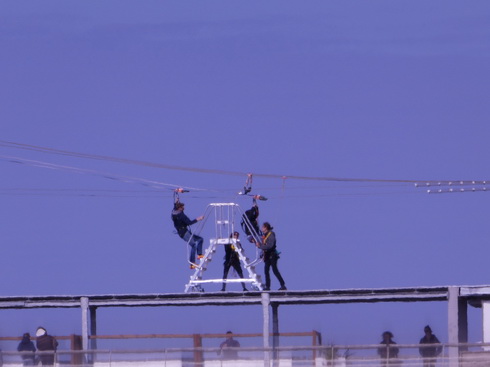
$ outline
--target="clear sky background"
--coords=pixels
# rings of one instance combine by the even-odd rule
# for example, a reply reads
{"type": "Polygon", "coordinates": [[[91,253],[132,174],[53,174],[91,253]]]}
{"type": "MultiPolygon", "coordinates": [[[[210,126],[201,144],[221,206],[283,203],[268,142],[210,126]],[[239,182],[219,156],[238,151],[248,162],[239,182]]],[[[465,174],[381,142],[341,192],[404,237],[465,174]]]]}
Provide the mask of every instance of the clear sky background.
{"type": "MultiPolygon", "coordinates": [[[[281,257],[279,266],[290,290],[489,284],[488,192],[429,194],[411,181],[488,179],[490,92],[490,3],[486,1],[244,1],[42,1],[1,1],[0,6],[0,187],[1,295],[62,295],[183,292],[189,276],[185,243],[174,234],[170,218],[173,185],[196,188],[182,197],[189,217],[200,216],[211,202],[238,202],[245,210],[252,201],[235,194],[242,189],[247,172],[254,173],[253,190],[270,198],[261,204],[261,221],[270,221],[275,228],[281,257]],[[26,150],[5,141],[82,153],[184,167],[242,173],[235,175],[185,171],[26,150]],[[289,176],[374,179],[360,182],[293,179],[289,176]],[[283,175],[290,178],[264,178],[261,174],[283,175]],[[145,185],[145,179],[163,184],[145,185]]],[[[322,331],[324,341],[338,344],[377,343],[383,330],[392,330],[398,343],[413,343],[421,337],[424,325],[429,324],[442,341],[447,341],[446,302],[419,304],[288,306],[280,307],[280,331],[322,331]]],[[[98,310],[99,334],[226,332],[261,332],[261,307],[227,308],[199,308],[98,310]]],[[[42,324],[54,335],[80,333],[80,310],[0,311],[0,336],[20,335],[42,324]]],[[[481,310],[470,308],[470,342],[481,341],[481,310]]],[[[222,270],[221,256],[216,256],[207,274],[219,278],[222,270]]],[[[203,235],[208,241],[212,229],[204,229],[203,235]]],[[[273,276],[273,288],[280,287],[273,276]]]]}

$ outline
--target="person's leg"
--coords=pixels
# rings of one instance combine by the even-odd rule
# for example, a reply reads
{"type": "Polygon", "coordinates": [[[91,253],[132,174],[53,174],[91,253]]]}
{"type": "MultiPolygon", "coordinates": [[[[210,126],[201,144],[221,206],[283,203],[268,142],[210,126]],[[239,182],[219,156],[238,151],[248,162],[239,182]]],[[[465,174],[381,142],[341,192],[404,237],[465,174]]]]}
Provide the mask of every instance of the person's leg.
{"type": "Polygon", "coordinates": [[[273,272],[276,277],[280,283],[280,289],[285,289],[285,282],[281,275],[277,266],[278,259],[277,258],[273,258],[272,260],[271,258],[271,264],[273,272]]]}
{"type": "Polygon", "coordinates": [[[195,263],[196,243],[194,239],[195,235],[194,237],[189,231],[187,231],[182,238],[183,238],[183,240],[187,242],[190,247],[189,261],[193,264],[195,264],[195,263]]]}
{"type": "Polygon", "coordinates": [[[269,260],[268,260],[264,262],[265,266],[264,267],[264,271],[266,282],[264,290],[270,290],[271,279],[270,278],[270,268],[271,264],[269,260]]]}
{"type": "Polygon", "coordinates": [[[242,277],[243,279],[243,272],[240,264],[239,261],[236,261],[232,263],[233,267],[241,279],[242,277]]]}
{"type": "Polygon", "coordinates": [[[194,241],[196,243],[196,247],[197,255],[200,256],[202,255],[203,239],[202,237],[195,235],[193,235],[194,241]]]}
{"type": "MultiPolygon", "coordinates": [[[[244,279],[243,273],[239,260],[238,260],[233,263],[233,266],[240,278],[244,279]]],[[[241,282],[243,292],[244,291],[248,291],[244,282],[241,282]]]]}
{"type": "MultiPolygon", "coordinates": [[[[225,262],[224,265],[223,280],[227,279],[227,275],[229,271],[230,265],[229,263],[225,262]]],[[[221,291],[225,291],[226,289],[226,282],[223,282],[221,291]]]]}

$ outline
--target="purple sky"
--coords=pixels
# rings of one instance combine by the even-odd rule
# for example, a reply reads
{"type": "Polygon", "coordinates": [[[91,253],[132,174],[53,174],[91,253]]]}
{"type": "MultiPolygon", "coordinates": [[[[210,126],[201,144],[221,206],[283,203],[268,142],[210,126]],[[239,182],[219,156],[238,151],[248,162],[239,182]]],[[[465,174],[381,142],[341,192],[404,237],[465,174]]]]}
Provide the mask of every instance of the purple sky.
{"type": "MultiPolygon", "coordinates": [[[[382,179],[391,180],[486,180],[489,154],[490,37],[488,1],[308,1],[233,2],[75,1],[1,1],[0,7],[0,140],[83,153],[187,167],[291,176],[382,179]]],[[[185,244],[173,233],[169,215],[173,200],[170,188],[158,190],[137,183],[142,179],[198,188],[184,197],[190,217],[201,215],[210,202],[238,202],[245,209],[251,201],[236,195],[247,177],[187,172],[21,150],[0,143],[0,216],[2,295],[81,294],[182,292],[190,274],[186,261],[185,244]],[[129,182],[59,169],[60,165],[102,172],[107,176],[137,178],[129,182]],[[6,156],[57,164],[57,170],[12,163],[6,156]]],[[[283,189],[283,180],[254,177],[254,191],[271,198],[261,205],[261,220],[273,223],[282,255],[279,265],[289,289],[321,289],[488,284],[488,241],[490,237],[485,192],[431,195],[409,183],[356,183],[287,179],[283,189]]],[[[390,329],[399,343],[417,342],[428,322],[441,340],[446,341],[446,303],[418,304],[281,307],[281,331],[321,330],[325,341],[344,344],[378,342],[382,331],[390,329]]],[[[99,333],[128,333],[257,332],[261,330],[261,310],[245,307],[242,318],[237,318],[232,308],[117,310],[99,312],[99,333]]],[[[43,323],[53,335],[80,333],[80,315],[77,311],[1,311],[0,336],[21,335],[43,323]]],[[[470,309],[470,341],[481,341],[480,310],[470,309]]],[[[208,274],[220,277],[222,262],[218,255],[208,274]]],[[[212,234],[207,228],[203,234],[207,241],[212,234]]]]}

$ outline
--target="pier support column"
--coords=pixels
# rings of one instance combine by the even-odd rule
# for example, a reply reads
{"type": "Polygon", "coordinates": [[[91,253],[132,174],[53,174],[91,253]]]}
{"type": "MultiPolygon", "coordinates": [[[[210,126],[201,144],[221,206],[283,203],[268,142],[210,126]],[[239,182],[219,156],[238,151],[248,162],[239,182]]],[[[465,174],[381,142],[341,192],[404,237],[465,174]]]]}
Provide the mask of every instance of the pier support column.
{"type": "MultiPolygon", "coordinates": [[[[468,331],[467,308],[467,301],[459,298],[460,292],[460,287],[448,287],[448,343],[451,344],[467,343],[468,339],[468,331]]],[[[448,354],[450,367],[459,367],[459,358],[460,348],[456,347],[449,347],[448,354]]]]}
{"type": "Polygon", "coordinates": [[[82,322],[82,349],[86,351],[87,349],[88,351],[89,329],[89,321],[88,315],[89,305],[89,301],[88,297],[81,297],[80,302],[81,300],[82,322]]]}
{"type": "Polygon", "coordinates": [[[271,304],[272,308],[272,330],[273,336],[272,340],[273,356],[275,362],[278,358],[278,354],[277,349],[279,346],[279,327],[278,310],[279,304],[275,302],[271,304]]]}
{"type": "MultiPolygon", "coordinates": [[[[97,334],[97,320],[96,315],[97,307],[91,306],[89,306],[90,316],[90,336],[96,336],[97,334]]],[[[97,340],[95,339],[90,339],[90,347],[93,351],[97,349],[97,340]]]]}
{"type": "Polygon", "coordinates": [[[261,300],[263,312],[263,337],[264,357],[264,367],[270,367],[270,356],[269,349],[270,345],[269,343],[270,335],[269,331],[270,319],[270,313],[269,309],[270,305],[270,294],[264,291],[261,295],[261,300]]]}
{"type": "MultiPolygon", "coordinates": [[[[482,319],[483,327],[483,343],[490,343],[490,301],[486,300],[482,300],[481,305],[482,303],[482,315],[483,321],[482,319]]],[[[484,347],[485,350],[490,350],[490,347],[484,347]]]]}

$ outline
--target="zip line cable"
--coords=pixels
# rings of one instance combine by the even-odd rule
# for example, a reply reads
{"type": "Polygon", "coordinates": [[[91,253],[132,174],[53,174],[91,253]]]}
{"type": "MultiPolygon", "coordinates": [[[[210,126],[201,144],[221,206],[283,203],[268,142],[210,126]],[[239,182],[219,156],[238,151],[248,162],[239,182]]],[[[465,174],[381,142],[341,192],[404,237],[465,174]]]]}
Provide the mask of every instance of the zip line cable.
{"type": "MultiPolygon", "coordinates": [[[[208,189],[185,186],[151,180],[135,177],[121,176],[106,172],[84,169],[71,166],[60,165],[36,160],[30,160],[18,157],[0,155],[0,159],[10,163],[21,164],[29,166],[80,174],[88,174],[126,183],[139,184],[152,189],[148,191],[101,189],[58,189],[14,188],[0,189],[0,195],[23,196],[72,196],[95,197],[163,197],[171,197],[177,188],[182,188],[206,194],[197,196],[193,195],[187,196],[188,198],[215,199],[232,196],[236,200],[240,195],[233,189],[208,189]],[[208,195],[213,192],[216,195],[208,195]]],[[[301,190],[315,191],[324,189],[335,190],[342,190],[342,192],[330,193],[328,194],[316,193],[296,195],[285,194],[284,187],[269,187],[263,188],[261,190],[277,192],[277,195],[267,195],[268,197],[278,199],[341,197],[350,196],[377,196],[387,194],[387,192],[345,192],[346,189],[352,190],[377,189],[381,188],[374,185],[355,185],[354,187],[336,186],[325,186],[309,188],[304,186],[297,187],[301,190]]],[[[383,185],[381,189],[387,188],[400,187],[399,185],[389,184],[391,185],[383,185]]],[[[396,192],[389,192],[388,194],[396,194],[396,192]]]]}
{"type": "MultiPolygon", "coordinates": [[[[440,193],[469,192],[483,192],[490,191],[485,188],[489,180],[424,180],[402,179],[380,179],[358,178],[327,177],[315,176],[282,175],[267,173],[253,173],[256,177],[280,179],[282,183],[282,189],[284,193],[286,179],[290,179],[308,181],[324,181],[329,182],[385,184],[414,184],[416,188],[429,188],[435,186],[440,187],[436,190],[430,189],[426,191],[431,194],[440,193]],[[459,185],[459,189],[455,190],[451,188],[455,185],[459,185]]],[[[32,145],[0,140],[0,146],[2,147],[34,151],[52,154],[97,160],[101,160],[134,165],[157,168],[201,173],[227,175],[252,177],[252,173],[246,173],[237,171],[197,168],[172,165],[100,155],[89,154],[32,145]]],[[[127,182],[138,182],[146,186],[170,189],[170,187],[174,189],[180,187],[179,185],[170,184],[138,178],[110,175],[100,172],[59,165],[38,161],[34,161],[16,157],[0,156],[0,159],[9,160],[18,163],[28,164],[46,168],[71,170],[80,173],[87,173],[127,182]]],[[[185,189],[200,190],[207,190],[187,187],[185,189]]]]}
{"type": "MultiPolygon", "coordinates": [[[[120,163],[172,170],[176,170],[200,173],[241,176],[248,176],[251,172],[246,172],[212,169],[180,166],[130,159],[120,158],[102,155],[89,154],[32,145],[0,140],[0,146],[10,148],[34,151],[52,154],[82,158],[115,162],[120,163]]],[[[266,173],[252,173],[256,177],[279,179],[283,182],[287,179],[292,180],[317,181],[346,182],[385,183],[407,183],[414,184],[418,187],[424,185],[437,185],[442,183],[448,185],[452,182],[481,183],[482,185],[485,181],[432,180],[394,179],[347,178],[343,177],[308,176],[290,175],[266,173]]]]}
{"type": "MultiPolygon", "coordinates": [[[[26,159],[17,157],[0,155],[0,160],[37,167],[83,174],[86,174],[103,177],[109,179],[129,183],[137,183],[152,188],[172,190],[182,187],[178,185],[134,177],[121,176],[110,173],[62,165],[55,164],[46,162],[26,159]]],[[[185,189],[189,189],[195,191],[208,191],[204,189],[192,187],[185,187],[185,189]]]]}

